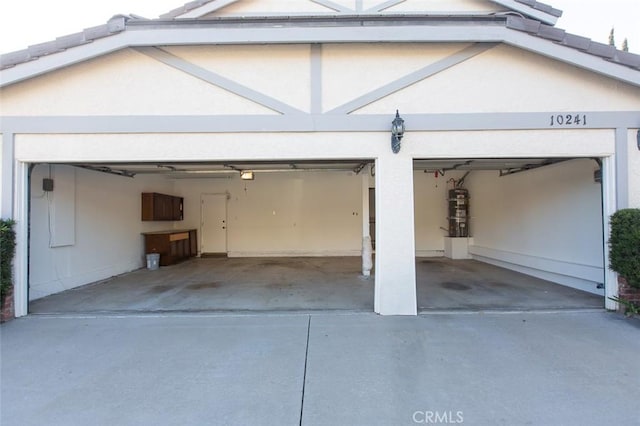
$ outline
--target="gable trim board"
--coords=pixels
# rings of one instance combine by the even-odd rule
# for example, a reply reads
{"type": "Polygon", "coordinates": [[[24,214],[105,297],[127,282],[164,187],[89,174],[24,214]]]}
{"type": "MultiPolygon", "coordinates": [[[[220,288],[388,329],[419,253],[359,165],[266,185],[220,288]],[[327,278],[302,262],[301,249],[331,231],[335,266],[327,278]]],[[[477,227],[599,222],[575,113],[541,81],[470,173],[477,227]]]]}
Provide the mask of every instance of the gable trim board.
{"type": "Polygon", "coordinates": [[[442,18],[419,16],[377,16],[351,17],[299,17],[251,19],[223,18],[206,21],[165,21],[127,20],[125,28],[114,34],[64,50],[53,46],[1,55],[0,88],[58,69],[129,47],[208,44],[308,44],[370,42],[441,42],[504,43],[635,85],[640,87],[640,56],[617,51],[614,47],[591,42],[587,46],[583,38],[568,35],[552,27],[541,27],[538,21],[529,21],[511,16],[442,18]]]}
{"type": "MultiPolygon", "coordinates": [[[[4,117],[0,122],[0,130],[6,138],[11,133],[48,134],[118,133],[214,133],[313,132],[387,132],[394,115],[370,114],[357,115],[337,114],[300,114],[293,118],[281,115],[228,115],[222,116],[188,115],[171,116],[167,115],[87,116],[4,117]]],[[[497,113],[403,114],[409,132],[424,131],[473,131],[496,130],[552,130],[549,125],[550,116],[563,112],[497,113]]],[[[589,124],[565,126],[560,130],[629,129],[640,128],[640,114],[635,111],[594,111],[580,113],[589,116],[589,124]]]]}

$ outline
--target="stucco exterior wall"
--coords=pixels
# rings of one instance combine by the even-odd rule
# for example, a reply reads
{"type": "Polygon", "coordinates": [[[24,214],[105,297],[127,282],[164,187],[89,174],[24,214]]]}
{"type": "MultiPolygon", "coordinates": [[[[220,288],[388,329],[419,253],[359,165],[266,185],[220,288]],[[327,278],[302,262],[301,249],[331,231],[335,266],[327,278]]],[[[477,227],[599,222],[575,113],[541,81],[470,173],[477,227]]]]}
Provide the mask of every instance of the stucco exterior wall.
{"type": "MultiPolygon", "coordinates": [[[[356,114],[373,113],[387,114],[399,108],[404,113],[525,112],[551,111],[565,112],[586,111],[640,111],[640,88],[626,84],[512,47],[501,45],[357,110],[356,114]]],[[[127,49],[1,89],[0,96],[5,116],[72,115],[183,115],[276,114],[273,110],[170,67],[134,50],[127,49]]],[[[304,112],[309,112],[311,103],[311,49],[309,45],[283,45],[279,46],[236,46],[170,47],[165,50],[181,59],[272,97],[304,112]]],[[[321,48],[321,104],[325,112],[462,50],[468,44],[328,44],[321,48]]]]}
{"type": "MultiPolygon", "coordinates": [[[[506,10],[494,3],[482,0],[458,0],[454,1],[442,0],[408,0],[386,10],[389,12],[406,12],[427,11],[435,13],[442,12],[467,12],[471,13],[476,12],[498,12],[506,10]]],[[[380,3],[375,1],[370,1],[370,3],[380,3]]]]}
{"type": "MultiPolygon", "coordinates": [[[[500,45],[462,63],[360,109],[355,113],[362,114],[383,113],[397,108],[406,113],[522,112],[551,111],[565,112],[618,110],[623,111],[640,111],[640,88],[623,83],[506,45],[500,45]],[[611,99],[611,103],[601,101],[611,99]]],[[[377,45],[361,49],[365,52],[369,49],[377,50],[377,45]]]]}
{"type": "MultiPolygon", "coordinates": [[[[303,14],[333,13],[333,10],[307,0],[247,0],[235,3],[205,17],[224,16],[240,16],[274,14],[303,14]]],[[[505,10],[495,4],[485,0],[458,0],[454,1],[440,0],[408,0],[395,6],[389,8],[384,11],[397,13],[418,12],[442,13],[451,12],[466,12],[471,13],[478,12],[497,12],[505,10]]],[[[358,0],[332,0],[332,3],[354,11],[358,11],[358,0]]],[[[362,11],[366,11],[382,4],[384,0],[361,0],[362,11]]]]}

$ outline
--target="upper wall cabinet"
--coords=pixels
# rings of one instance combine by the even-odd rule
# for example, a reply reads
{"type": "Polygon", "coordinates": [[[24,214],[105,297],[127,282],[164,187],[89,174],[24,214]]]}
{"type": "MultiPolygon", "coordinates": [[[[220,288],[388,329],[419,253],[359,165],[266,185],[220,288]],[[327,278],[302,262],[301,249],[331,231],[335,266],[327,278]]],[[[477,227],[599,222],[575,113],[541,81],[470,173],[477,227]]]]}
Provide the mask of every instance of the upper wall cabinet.
{"type": "Polygon", "coordinates": [[[176,221],[183,220],[183,198],[159,193],[142,193],[142,221],[176,221]]]}

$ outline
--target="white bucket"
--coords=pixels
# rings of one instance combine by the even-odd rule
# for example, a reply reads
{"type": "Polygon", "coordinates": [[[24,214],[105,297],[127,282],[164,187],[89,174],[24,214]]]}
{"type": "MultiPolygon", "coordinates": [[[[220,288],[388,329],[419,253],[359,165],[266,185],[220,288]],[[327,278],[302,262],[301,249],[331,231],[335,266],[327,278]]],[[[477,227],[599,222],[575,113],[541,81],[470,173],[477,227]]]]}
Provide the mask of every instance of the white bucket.
{"type": "Polygon", "coordinates": [[[147,269],[152,270],[157,270],[159,267],[160,254],[158,253],[150,253],[146,255],[147,267],[147,269]]]}

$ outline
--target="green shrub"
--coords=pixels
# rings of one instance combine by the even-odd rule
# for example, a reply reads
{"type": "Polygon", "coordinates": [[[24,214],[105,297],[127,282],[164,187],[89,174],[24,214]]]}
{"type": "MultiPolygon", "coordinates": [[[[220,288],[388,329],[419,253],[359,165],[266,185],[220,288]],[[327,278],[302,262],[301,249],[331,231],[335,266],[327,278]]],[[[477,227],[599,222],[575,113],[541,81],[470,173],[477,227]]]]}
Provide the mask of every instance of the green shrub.
{"type": "Polygon", "coordinates": [[[640,288],[640,209],[624,209],[618,211],[611,216],[611,233],[609,242],[610,264],[610,268],[626,279],[629,285],[635,288],[640,288]]]}
{"type": "Polygon", "coordinates": [[[0,219],[0,295],[4,296],[6,292],[10,289],[13,284],[12,281],[12,263],[15,252],[15,232],[13,228],[15,222],[11,220],[0,219]]]}

